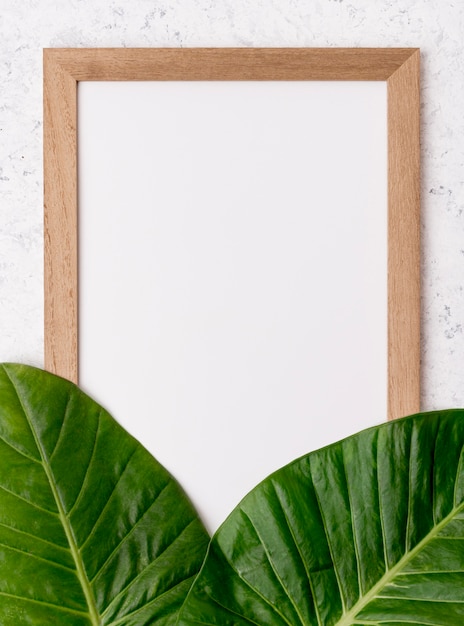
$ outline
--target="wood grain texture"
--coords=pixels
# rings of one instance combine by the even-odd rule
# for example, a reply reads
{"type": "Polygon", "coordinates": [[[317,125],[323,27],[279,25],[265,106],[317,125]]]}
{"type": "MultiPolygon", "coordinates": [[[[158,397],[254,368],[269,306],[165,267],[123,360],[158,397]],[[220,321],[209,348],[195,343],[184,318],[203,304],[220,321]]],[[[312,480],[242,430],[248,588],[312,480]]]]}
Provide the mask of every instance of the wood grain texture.
{"type": "Polygon", "coordinates": [[[420,393],[420,56],[417,50],[387,81],[388,107],[388,220],[389,242],[388,271],[388,341],[389,377],[388,381],[389,419],[419,411],[420,393]]]}
{"type": "Polygon", "coordinates": [[[116,49],[44,49],[44,179],[45,229],[45,369],[78,382],[77,171],[77,87],[79,81],[185,80],[387,80],[388,102],[388,236],[389,240],[388,279],[388,415],[390,419],[419,411],[420,371],[420,256],[419,233],[419,53],[418,49],[334,48],[268,48],[116,49]]]}
{"type": "Polygon", "coordinates": [[[126,81],[165,80],[376,80],[386,81],[409,57],[412,49],[340,48],[193,48],[175,49],[169,48],[101,49],[49,49],[44,52],[78,81],[87,80],[105,81],[110,80],[126,81]]]}
{"type": "Polygon", "coordinates": [[[44,289],[45,309],[44,313],[45,335],[44,360],[46,369],[77,383],[78,324],[77,193],[77,119],[76,80],[58,64],[54,62],[53,55],[45,55],[44,62],[44,269],[44,289]]]}

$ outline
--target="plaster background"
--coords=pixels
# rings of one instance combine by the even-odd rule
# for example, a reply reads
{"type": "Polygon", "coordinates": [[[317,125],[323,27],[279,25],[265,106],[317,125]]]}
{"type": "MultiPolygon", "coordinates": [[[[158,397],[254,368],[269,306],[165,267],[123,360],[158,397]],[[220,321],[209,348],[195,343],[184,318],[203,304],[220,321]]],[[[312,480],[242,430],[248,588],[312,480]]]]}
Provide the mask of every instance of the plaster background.
{"type": "Polygon", "coordinates": [[[464,405],[464,105],[464,5],[457,0],[400,1],[344,0],[131,0],[0,0],[0,361],[18,361],[43,366],[42,103],[42,47],[257,46],[383,46],[420,47],[422,52],[422,316],[423,410],[464,405]]]}

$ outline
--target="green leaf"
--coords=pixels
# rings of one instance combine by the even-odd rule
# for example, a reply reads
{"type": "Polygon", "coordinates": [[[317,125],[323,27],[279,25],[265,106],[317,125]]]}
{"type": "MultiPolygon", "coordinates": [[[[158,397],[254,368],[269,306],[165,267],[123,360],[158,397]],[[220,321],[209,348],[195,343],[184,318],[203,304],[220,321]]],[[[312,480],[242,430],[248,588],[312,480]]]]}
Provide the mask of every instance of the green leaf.
{"type": "Polygon", "coordinates": [[[175,623],[178,611],[202,562],[208,542],[208,535],[188,500],[176,482],[135,439],[130,436],[99,406],[69,382],[35,368],[7,364],[0,367],[0,625],[5,626],[86,626],[109,625],[118,626],[169,625],[175,623]]]}
{"type": "Polygon", "coordinates": [[[464,622],[464,410],[451,410],[414,416],[376,427],[303,457],[273,474],[247,495],[213,537],[205,562],[180,614],[179,625],[262,626],[367,626],[397,626],[402,623],[417,626],[462,626],[464,622]]]}

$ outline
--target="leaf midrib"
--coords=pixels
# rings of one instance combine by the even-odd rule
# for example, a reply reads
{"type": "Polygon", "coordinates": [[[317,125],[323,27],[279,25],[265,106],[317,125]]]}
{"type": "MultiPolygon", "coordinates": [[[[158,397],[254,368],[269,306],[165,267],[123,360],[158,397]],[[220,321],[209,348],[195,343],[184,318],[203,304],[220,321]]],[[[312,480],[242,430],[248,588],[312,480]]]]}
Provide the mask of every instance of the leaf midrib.
{"type": "Polygon", "coordinates": [[[381,589],[391,582],[399,573],[425,546],[430,541],[437,536],[440,531],[444,527],[460,512],[464,510],[464,501],[458,506],[453,508],[449,514],[440,522],[432,528],[430,532],[411,550],[405,553],[401,559],[379,579],[377,583],[346,613],[342,617],[334,626],[352,626],[353,622],[360,623],[356,618],[357,614],[369,604],[371,600],[377,596],[381,589]]]}
{"type": "Polygon", "coordinates": [[[21,398],[20,394],[10,374],[4,366],[4,370],[14,389],[23,412],[28,424],[41,457],[41,462],[48,480],[52,494],[56,503],[61,523],[65,532],[73,559],[75,563],[77,576],[82,588],[87,603],[90,619],[92,626],[102,626],[98,612],[92,590],[89,583],[81,556],[74,535],[72,528],[68,519],[59,493],[58,492],[52,471],[45,451],[21,398]]]}

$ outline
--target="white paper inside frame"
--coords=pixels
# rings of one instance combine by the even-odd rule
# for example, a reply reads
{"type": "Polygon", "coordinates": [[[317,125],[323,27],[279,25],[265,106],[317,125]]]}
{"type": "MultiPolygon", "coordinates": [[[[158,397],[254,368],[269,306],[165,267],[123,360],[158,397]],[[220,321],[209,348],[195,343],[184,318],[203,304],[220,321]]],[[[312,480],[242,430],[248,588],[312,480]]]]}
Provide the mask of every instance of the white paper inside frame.
{"type": "Polygon", "coordinates": [[[92,83],[79,84],[80,386],[98,400],[177,477],[212,531],[217,528],[242,497],[264,477],[300,455],[386,419],[387,372],[387,182],[386,84],[382,82],[208,82],[92,83]]]}

